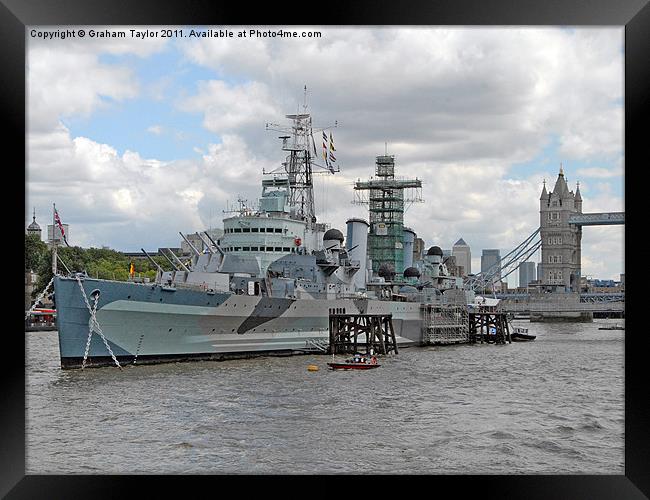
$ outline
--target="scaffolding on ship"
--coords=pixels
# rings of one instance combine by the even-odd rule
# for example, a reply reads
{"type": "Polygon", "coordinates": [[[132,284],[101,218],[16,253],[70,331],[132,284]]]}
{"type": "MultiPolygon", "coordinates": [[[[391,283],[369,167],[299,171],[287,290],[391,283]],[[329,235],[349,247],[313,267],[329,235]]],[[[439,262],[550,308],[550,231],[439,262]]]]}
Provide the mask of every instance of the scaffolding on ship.
{"type": "Polygon", "coordinates": [[[355,181],[355,204],[365,204],[369,206],[370,231],[368,235],[368,257],[372,262],[373,271],[377,272],[382,264],[389,264],[397,275],[403,274],[404,250],[403,231],[404,227],[403,220],[405,210],[411,203],[423,201],[421,194],[422,181],[418,179],[401,179],[395,178],[395,157],[391,155],[376,156],[375,172],[376,178],[366,181],[355,181]]]}
{"type": "Polygon", "coordinates": [[[422,343],[426,345],[441,345],[463,343],[469,342],[469,313],[466,305],[458,302],[442,302],[438,303],[421,303],[422,330],[422,343]]]}

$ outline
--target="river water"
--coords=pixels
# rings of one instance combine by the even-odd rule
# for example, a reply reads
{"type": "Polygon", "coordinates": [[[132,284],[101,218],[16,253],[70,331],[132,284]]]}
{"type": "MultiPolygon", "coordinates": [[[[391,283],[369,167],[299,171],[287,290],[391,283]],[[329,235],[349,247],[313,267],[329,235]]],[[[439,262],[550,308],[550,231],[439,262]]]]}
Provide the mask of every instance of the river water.
{"type": "Polygon", "coordinates": [[[330,474],[334,473],[459,474],[624,474],[624,330],[597,330],[622,320],[596,320],[591,324],[513,322],[538,336],[536,340],[499,346],[484,344],[400,349],[399,354],[380,359],[381,368],[360,372],[327,370],[328,355],[315,355],[136,366],[64,371],[59,368],[57,332],[30,332],[26,334],[26,474],[330,474]],[[307,371],[309,364],[318,365],[319,371],[307,371]]]}

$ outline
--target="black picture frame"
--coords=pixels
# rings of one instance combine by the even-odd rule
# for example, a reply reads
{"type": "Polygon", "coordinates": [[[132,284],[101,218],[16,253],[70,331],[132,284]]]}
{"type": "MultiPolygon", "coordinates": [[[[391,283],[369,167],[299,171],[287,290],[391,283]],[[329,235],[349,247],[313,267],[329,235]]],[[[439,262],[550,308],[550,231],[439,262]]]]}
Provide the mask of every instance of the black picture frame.
{"type": "MultiPolygon", "coordinates": [[[[650,97],[650,7],[647,0],[518,0],[458,0],[403,2],[376,1],[322,2],[308,6],[295,3],[219,3],[202,0],[173,1],[169,0],[110,1],[94,0],[0,0],[1,99],[5,124],[5,150],[16,153],[17,158],[5,165],[5,193],[21,199],[27,212],[25,193],[16,188],[22,171],[26,182],[25,113],[25,27],[32,25],[284,25],[474,25],[625,26],[625,101],[626,225],[638,226],[638,231],[626,231],[626,258],[630,251],[638,258],[639,247],[630,238],[643,233],[639,213],[634,210],[634,200],[644,200],[648,162],[643,150],[650,97]]],[[[474,492],[482,498],[617,498],[647,498],[650,494],[649,399],[646,384],[645,355],[648,336],[639,325],[642,268],[627,275],[626,323],[631,326],[625,339],[625,475],[583,476],[576,475],[512,476],[429,476],[419,478],[418,485],[428,488],[427,494],[437,494],[449,487],[454,497],[474,492]]],[[[141,476],[25,476],[25,391],[24,341],[19,328],[5,328],[0,360],[3,367],[0,426],[0,495],[10,498],[90,498],[135,496],[141,487],[149,493],[183,491],[187,494],[198,494],[197,482],[214,494],[225,492],[224,477],[141,476]]],[[[267,476],[262,479],[280,494],[286,494],[290,487],[282,478],[267,476]]],[[[6,310],[17,316],[20,309],[17,292],[6,310]]],[[[377,482],[388,487],[387,478],[371,478],[370,486],[377,489],[377,482]]],[[[7,268],[13,268],[14,253],[8,240],[11,258],[2,260],[7,268]]],[[[401,493],[409,482],[402,478],[394,483],[401,493]]],[[[248,477],[238,477],[240,485],[250,485],[248,477]]],[[[296,491],[310,494],[312,485],[296,491]]],[[[330,484],[332,491],[337,491],[338,483],[330,484]]]]}

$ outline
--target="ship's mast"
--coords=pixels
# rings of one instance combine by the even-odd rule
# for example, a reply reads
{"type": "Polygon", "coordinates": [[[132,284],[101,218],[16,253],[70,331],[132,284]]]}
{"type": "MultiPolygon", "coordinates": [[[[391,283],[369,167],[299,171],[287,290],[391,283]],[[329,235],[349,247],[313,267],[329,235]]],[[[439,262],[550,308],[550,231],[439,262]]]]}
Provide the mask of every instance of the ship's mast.
{"type": "MultiPolygon", "coordinates": [[[[315,151],[311,116],[307,111],[306,95],[307,90],[305,86],[305,99],[302,113],[284,115],[293,122],[290,127],[282,127],[276,124],[266,124],[267,130],[274,130],[286,134],[279,137],[283,141],[282,149],[289,153],[282,165],[284,171],[288,177],[290,190],[289,195],[289,205],[292,209],[291,217],[306,221],[308,229],[312,229],[316,221],[313,187],[313,170],[315,151]],[[311,155],[313,146],[314,156],[311,155]]],[[[269,172],[263,172],[267,174],[277,174],[279,169],[269,172]]]]}
{"type": "Polygon", "coordinates": [[[55,275],[57,274],[57,257],[58,259],[57,250],[57,240],[55,231],[57,226],[56,224],[55,215],[56,212],[55,203],[53,203],[53,214],[52,237],[52,246],[53,244],[52,253],[52,274],[55,275]]]}
{"type": "Polygon", "coordinates": [[[290,188],[289,205],[296,208],[295,216],[306,221],[309,228],[316,221],[314,204],[311,153],[308,141],[311,133],[310,114],[304,114],[286,115],[289,119],[293,120],[291,141],[283,141],[283,150],[289,153],[284,164],[285,169],[288,175],[290,188]]]}

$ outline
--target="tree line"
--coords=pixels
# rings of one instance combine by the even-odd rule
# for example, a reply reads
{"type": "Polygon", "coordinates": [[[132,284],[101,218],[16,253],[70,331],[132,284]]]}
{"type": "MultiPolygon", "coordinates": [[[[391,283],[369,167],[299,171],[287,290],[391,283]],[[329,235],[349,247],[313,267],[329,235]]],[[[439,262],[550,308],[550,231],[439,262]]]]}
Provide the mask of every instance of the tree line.
{"type": "MultiPolygon", "coordinates": [[[[76,246],[67,247],[59,245],[57,252],[60,259],[56,267],[63,272],[66,266],[72,273],[79,272],[85,272],[89,277],[121,281],[127,281],[129,277],[130,266],[133,262],[135,276],[147,277],[153,280],[156,275],[157,268],[147,259],[132,259],[120,252],[115,250],[102,248],[84,248],[76,246]]],[[[52,277],[52,250],[37,235],[25,234],[25,272],[32,271],[39,275],[32,295],[33,299],[44,289],[52,277]]],[[[165,270],[171,268],[164,257],[154,256],[153,259],[165,270]]]]}

